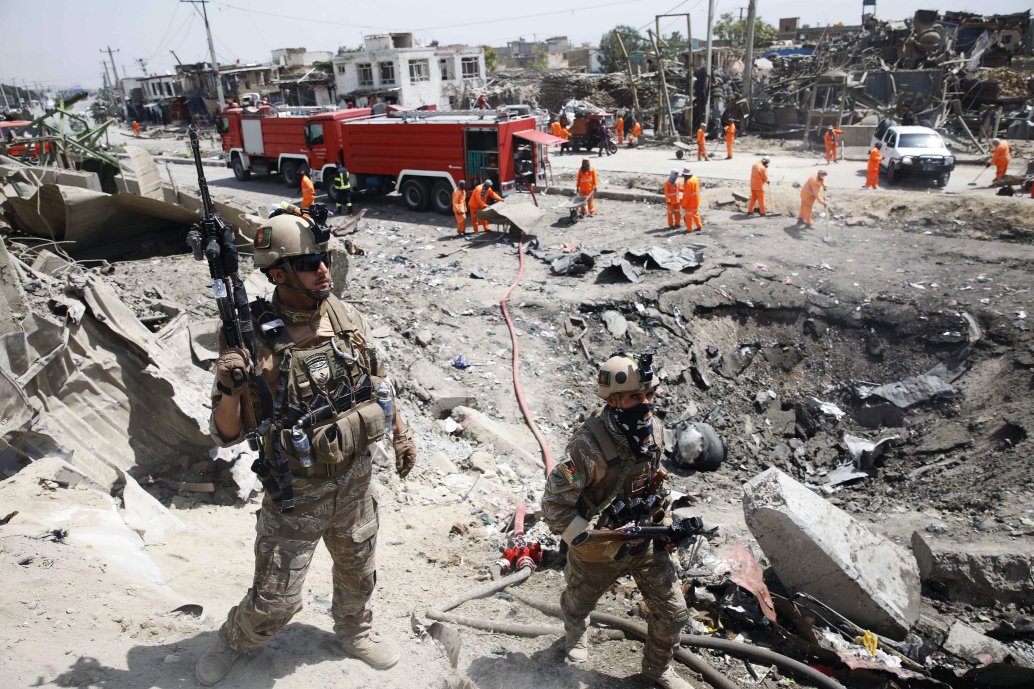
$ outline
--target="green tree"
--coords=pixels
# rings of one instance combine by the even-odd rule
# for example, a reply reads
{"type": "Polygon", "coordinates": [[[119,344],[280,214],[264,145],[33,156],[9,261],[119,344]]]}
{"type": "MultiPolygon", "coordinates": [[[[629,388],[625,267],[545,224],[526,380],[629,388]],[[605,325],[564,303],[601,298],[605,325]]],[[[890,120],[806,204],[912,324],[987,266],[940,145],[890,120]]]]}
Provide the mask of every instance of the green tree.
{"type": "Polygon", "coordinates": [[[603,71],[608,72],[622,71],[626,69],[626,61],[616,34],[620,34],[620,41],[624,43],[624,47],[630,54],[647,50],[650,42],[633,27],[625,25],[618,25],[601,38],[599,47],[600,53],[600,59],[603,71]]]}
{"type": "Polygon", "coordinates": [[[489,72],[494,72],[498,65],[499,59],[498,53],[491,47],[487,45],[481,45],[484,52],[486,70],[489,72]]]}
{"type": "MultiPolygon", "coordinates": [[[[736,20],[732,13],[723,13],[714,25],[714,35],[721,40],[728,41],[730,46],[737,48],[746,48],[746,19],[736,20]]],[[[778,33],[777,28],[756,17],[754,35],[754,49],[769,47],[776,40],[778,33]]]]}
{"type": "Polygon", "coordinates": [[[548,66],[548,54],[539,44],[532,47],[530,59],[527,65],[530,69],[538,71],[545,71],[548,66]]]}

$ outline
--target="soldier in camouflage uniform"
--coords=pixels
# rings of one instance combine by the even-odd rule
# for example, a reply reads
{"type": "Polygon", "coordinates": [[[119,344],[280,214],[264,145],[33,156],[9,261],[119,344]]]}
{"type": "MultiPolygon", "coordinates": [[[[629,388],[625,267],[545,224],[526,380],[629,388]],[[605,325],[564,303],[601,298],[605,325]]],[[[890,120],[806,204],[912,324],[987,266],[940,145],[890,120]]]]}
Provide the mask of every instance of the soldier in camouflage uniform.
{"type": "MultiPolygon", "coordinates": [[[[267,643],[302,607],[303,583],[315,549],[322,538],[332,557],[334,631],[342,650],[379,670],[395,665],[400,654],[394,641],[373,633],[369,602],[376,583],[375,551],[378,526],[377,493],[372,481],[371,444],[387,432],[385,414],[369,390],[384,377],[383,365],[371,343],[370,333],[360,312],[332,295],[326,234],[307,216],[286,212],[271,218],[256,234],[254,262],[276,286],[271,303],[253,301],[253,314],[259,339],[259,368],[273,393],[280,418],[315,408],[329,398],[338,400],[328,419],[310,425],[293,437],[290,426],[274,425],[265,435],[263,449],[272,465],[276,446],[287,459],[294,496],[291,512],[267,492],[257,518],[253,585],[238,605],[232,608],[215,641],[198,662],[195,675],[202,684],[210,687],[223,679],[241,656],[267,643]]],[[[245,350],[224,347],[218,360],[211,423],[212,436],[223,446],[242,440],[242,395],[250,395],[255,409],[262,408],[257,384],[248,380],[251,364],[245,350]]],[[[398,474],[405,478],[415,462],[416,449],[395,405],[393,442],[398,474]]]]}
{"type": "MultiPolygon", "coordinates": [[[[599,372],[598,394],[606,403],[577,430],[566,448],[566,459],[550,473],[542,503],[546,523],[568,543],[587,528],[618,528],[611,506],[620,501],[627,505],[634,498],[645,498],[655,477],[662,451],[662,424],[651,414],[659,380],[653,375],[651,355],[634,356],[619,354],[607,360],[599,372]]],[[[586,662],[589,615],[604,592],[623,574],[631,574],[649,606],[648,635],[642,663],[643,678],[665,689],[692,689],[670,665],[688,614],[670,554],[650,542],[626,542],[590,540],[569,550],[564,574],[568,585],[560,598],[566,629],[565,646],[569,663],[586,662]]],[[[658,512],[653,520],[663,519],[663,512],[658,512]]]]}

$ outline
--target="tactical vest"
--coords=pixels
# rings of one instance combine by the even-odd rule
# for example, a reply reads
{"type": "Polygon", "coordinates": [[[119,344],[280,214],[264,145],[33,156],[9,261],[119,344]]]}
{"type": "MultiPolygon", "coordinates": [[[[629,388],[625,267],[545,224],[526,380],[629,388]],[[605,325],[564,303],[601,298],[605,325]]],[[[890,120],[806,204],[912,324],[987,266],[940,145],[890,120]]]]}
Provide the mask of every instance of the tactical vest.
{"type": "Polygon", "coordinates": [[[325,342],[306,347],[299,346],[290,337],[285,327],[275,328],[276,318],[270,319],[268,314],[275,313],[267,302],[253,302],[253,312],[259,322],[256,329],[273,352],[277,375],[274,391],[274,424],[266,434],[264,446],[269,454],[274,434],[279,434],[279,444],[294,475],[304,477],[333,476],[349,467],[353,459],[367,452],[371,444],[382,437],[386,429],[385,414],[374,398],[374,388],[382,379],[380,366],[374,351],[368,347],[360,322],[351,316],[342,301],[332,297],[322,302],[320,309],[330,319],[334,335],[325,342]],[[300,417],[304,420],[321,409],[325,411],[313,423],[304,425],[315,464],[308,468],[302,467],[291,437],[292,428],[300,417]],[[332,401],[334,409],[325,408],[332,401]]]}

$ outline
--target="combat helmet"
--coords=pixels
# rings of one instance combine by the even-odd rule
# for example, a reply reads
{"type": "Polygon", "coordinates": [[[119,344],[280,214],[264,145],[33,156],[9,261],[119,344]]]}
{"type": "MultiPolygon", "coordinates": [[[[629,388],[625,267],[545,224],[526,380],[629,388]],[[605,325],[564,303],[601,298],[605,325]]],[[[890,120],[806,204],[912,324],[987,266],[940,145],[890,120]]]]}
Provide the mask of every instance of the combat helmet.
{"type": "Polygon", "coordinates": [[[658,386],[660,381],[653,368],[653,352],[646,352],[639,355],[624,353],[616,354],[608,359],[602,366],[599,372],[597,393],[600,398],[606,400],[612,395],[625,392],[633,392],[658,386]]]}
{"type": "Polygon", "coordinates": [[[329,231],[320,227],[309,217],[288,211],[271,213],[270,218],[256,231],[254,242],[254,266],[263,270],[280,265],[286,258],[326,252],[328,248],[329,231]]]}

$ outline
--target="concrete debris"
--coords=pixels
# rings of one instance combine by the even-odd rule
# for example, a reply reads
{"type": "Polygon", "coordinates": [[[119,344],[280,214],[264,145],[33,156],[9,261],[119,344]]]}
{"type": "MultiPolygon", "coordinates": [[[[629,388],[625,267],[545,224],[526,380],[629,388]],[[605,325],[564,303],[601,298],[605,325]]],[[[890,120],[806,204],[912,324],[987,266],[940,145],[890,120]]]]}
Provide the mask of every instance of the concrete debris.
{"type": "Polygon", "coordinates": [[[957,537],[943,538],[930,533],[915,531],[911,538],[911,546],[916,558],[922,582],[949,600],[978,606],[1007,605],[1011,604],[1024,605],[1034,599],[1034,579],[1030,554],[1034,552],[1034,540],[1027,538],[1013,540],[1007,543],[960,541],[957,537]]]}
{"type": "Polygon", "coordinates": [[[412,388],[417,397],[427,404],[429,413],[436,419],[446,418],[457,406],[467,406],[475,404],[476,396],[462,384],[455,380],[442,369],[427,360],[419,359],[412,364],[403,386],[412,388]]]}
{"type": "Polygon", "coordinates": [[[612,310],[607,310],[600,316],[612,337],[620,340],[625,338],[628,328],[628,322],[619,312],[612,310]]]}
{"type": "Polygon", "coordinates": [[[788,590],[808,593],[859,625],[895,639],[902,639],[919,617],[920,586],[918,569],[911,555],[885,538],[874,533],[843,511],[822,499],[778,469],[770,468],[744,485],[743,508],[748,527],[759,543],[779,579],[788,590]]]}
{"type": "Polygon", "coordinates": [[[1005,662],[1008,658],[1022,665],[1031,666],[1021,656],[1017,656],[1009,647],[1001,642],[991,638],[959,620],[951,626],[947,639],[943,643],[944,650],[969,662],[978,665],[986,665],[1005,662]]]}

